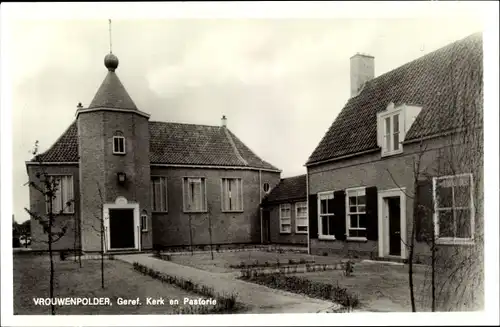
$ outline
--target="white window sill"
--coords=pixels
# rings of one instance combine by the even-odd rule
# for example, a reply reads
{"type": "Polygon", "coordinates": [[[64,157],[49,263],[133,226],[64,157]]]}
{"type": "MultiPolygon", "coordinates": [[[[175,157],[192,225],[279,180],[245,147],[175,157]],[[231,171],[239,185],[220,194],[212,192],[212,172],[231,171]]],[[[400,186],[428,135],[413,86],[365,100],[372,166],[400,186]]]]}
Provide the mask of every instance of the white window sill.
{"type": "Polygon", "coordinates": [[[299,234],[306,234],[309,232],[305,231],[297,231],[294,233],[299,234]]]}
{"type": "Polygon", "coordinates": [[[148,230],[146,229],[142,229],[141,232],[148,232],[148,230]]]}
{"type": "Polygon", "coordinates": [[[436,239],[436,244],[441,245],[473,245],[475,244],[474,240],[470,239],[462,239],[444,238],[440,238],[436,239]]]}
{"type": "Polygon", "coordinates": [[[291,234],[291,232],[281,231],[280,230],[280,234],[291,234]]]}
{"type": "Polygon", "coordinates": [[[183,211],[183,213],[192,214],[197,214],[206,213],[209,211],[183,211]]]}
{"type": "Polygon", "coordinates": [[[124,155],[127,153],[125,152],[113,152],[114,155],[124,155]]]}
{"type": "Polygon", "coordinates": [[[347,241],[362,242],[367,242],[367,238],[365,237],[347,237],[346,239],[347,241]]]}
{"type": "Polygon", "coordinates": [[[318,239],[321,240],[327,240],[334,241],[336,240],[335,236],[331,235],[318,235],[318,239]]]}
{"type": "Polygon", "coordinates": [[[222,213],[242,213],[245,211],[241,210],[222,210],[222,213]]]}
{"type": "Polygon", "coordinates": [[[403,153],[402,146],[399,150],[393,151],[388,151],[384,152],[382,149],[382,153],[381,155],[382,157],[386,157],[394,155],[403,153]]]}

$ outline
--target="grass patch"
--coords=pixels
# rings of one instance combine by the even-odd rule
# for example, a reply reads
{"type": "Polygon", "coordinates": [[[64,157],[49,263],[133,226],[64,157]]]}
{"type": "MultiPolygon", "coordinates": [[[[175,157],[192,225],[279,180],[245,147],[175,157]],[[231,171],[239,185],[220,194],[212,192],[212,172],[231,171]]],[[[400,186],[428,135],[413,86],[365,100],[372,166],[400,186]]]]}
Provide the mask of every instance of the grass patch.
{"type": "Polygon", "coordinates": [[[272,288],[279,289],[299,294],[303,294],[314,298],[318,298],[326,300],[330,300],[339,303],[347,309],[353,309],[359,306],[359,301],[358,296],[347,291],[347,289],[339,286],[310,280],[306,278],[295,276],[289,276],[278,273],[273,274],[261,275],[255,274],[242,276],[241,279],[267,286],[272,288]]]}
{"type": "Polygon", "coordinates": [[[138,263],[134,261],[133,268],[143,274],[166,283],[175,285],[186,291],[194,293],[207,297],[215,299],[217,303],[213,306],[204,306],[182,307],[177,309],[175,313],[182,314],[202,314],[225,313],[235,313],[242,310],[242,306],[237,301],[237,297],[235,293],[229,294],[222,294],[216,293],[214,289],[201,284],[194,283],[190,280],[162,273],[138,263]]]}

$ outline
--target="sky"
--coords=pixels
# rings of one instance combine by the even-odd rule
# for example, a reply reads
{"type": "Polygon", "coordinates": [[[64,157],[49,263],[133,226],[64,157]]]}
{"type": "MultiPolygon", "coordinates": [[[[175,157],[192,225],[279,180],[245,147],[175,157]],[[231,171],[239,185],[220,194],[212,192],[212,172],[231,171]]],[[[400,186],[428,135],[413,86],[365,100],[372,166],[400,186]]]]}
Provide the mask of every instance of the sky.
{"type": "MultiPolygon", "coordinates": [[[[158,18],[112,18],[112,51],[121,61],[116,72],[139,109],[150,114],[150,120],[215,125],[219,125],[221,116],[226,114],[228,128],[259,156],[282,170],[282,178],[306,173],[304,164],[348,99],[350,90],[349,58],[357,52],[367,53],[375,57],[375,77],[423,55],[483,29],[482,17],[469,10],[448,9],[410,18],[386,17],[350,17],[271,19],[248,19],[235,17],[230,19],[158,18]]],[[[48,149],[74,120],[77,102],[88,106],[106,74],[103,59],[110,49],[109,24],[103,16],[68,19],[31,16],[27,19],[9,21],[8,50],[12,107],[13,210],[17,221],[29,219],[23,208],[29,206],[26,168],[24,162],[31,158],[30,151],[37,139],[42,151],[48,149]]]]}

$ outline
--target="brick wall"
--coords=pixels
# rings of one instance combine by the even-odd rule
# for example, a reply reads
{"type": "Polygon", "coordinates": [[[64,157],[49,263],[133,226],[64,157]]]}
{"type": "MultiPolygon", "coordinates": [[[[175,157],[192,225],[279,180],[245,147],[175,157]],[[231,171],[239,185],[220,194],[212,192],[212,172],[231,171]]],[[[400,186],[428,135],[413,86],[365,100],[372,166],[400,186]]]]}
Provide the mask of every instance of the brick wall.
{"type": "MultiPolygon", "coordinates": [[[[30,165],[28,168],[28,176],[30,181],[37,182],[39,181],[35,175],[37,171],[44,171],[49,174],[56,174],[73,175],[73,181],[75,206],[74,214],[65,214],[56,216],[54,220],[54,232],[60,231],[63,226],[67,226],[67,230],[63,237],[56,242],[54,242],[52,246],[54,250],[72,250],[80,247],[79,237],[78,233],[80,229],[76,228],[79,217],[80,210],[79,187],[79,173],[77,165],[43,165],[43,167],[30,165]]],[[[31,230],[32,240],[31,249],[39,251],[48,250],[48,243],[47,245],[48,236],[43,230],[42,225],[35,219],[31,217],[31,230]]],[[[45,198],[42,193],[32,187],[29,188],[30,208],[31,211],[46,217],[46,203],[45,198]]]]}
{"type": "MultiPolygon", "coordinates": [[[[193,245],[203,245],[210,244],[209,225],[208,213],[183,213],[182,177],[204,177],[206,182],[207,205],[211,214],[212,236],[212,244],[239,243],[260,243],[261,232],[260,219],[260,205],[262,193],[258,171],[227,169],[201,169],[162,167],[151,167],[151,175],[167,176],[168,213],[153,213],[153,243],[157,247],[189,245],[191,237],[193,245]],[[243,212],[222,212],[221,201],[221,178],[241,178],[243,182],[243,212]],[[189,229],[191,220],[191,234],[189,229]]],[[[280,173],[261,172],[261,184],[269,183],[272,187],[278,183],[280,178],[280,173]]]]}
{"type": "MultiPolygon", "coordinates": [[[[294,201],[290,202],[287,202],[291,204],[291,233],[280,233],[280,204],[269,205],[265,210],[269,210],[270,222],[270,242],[278,244],[307,244],[307,233],[296,233],[296,214],[295,205],[298,201],[294,201]]],[[[304,199],[299,202],[306,202],[306,199],[304,199]]]]}

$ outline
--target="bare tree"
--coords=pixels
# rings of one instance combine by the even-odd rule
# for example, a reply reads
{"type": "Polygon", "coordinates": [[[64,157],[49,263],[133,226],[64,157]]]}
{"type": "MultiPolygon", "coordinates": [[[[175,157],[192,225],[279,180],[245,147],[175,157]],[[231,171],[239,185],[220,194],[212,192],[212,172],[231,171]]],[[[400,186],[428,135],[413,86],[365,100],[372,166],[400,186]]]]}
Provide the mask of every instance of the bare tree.
{"type": "MultiPolygon", "coordinates": [[[[39,192],[45,199],[46,205],[47,207],[46,214],[25,208],[25,210],[31,217],[39,222],[43,228],[44,233],[47,234],[47,241],[44,242],[48,245],[50,267],[49,296],[52,300],[54,297],[54,272],[53,249],[53,244],[60,240],[65,234],[67,230],[67,222],[61,228],[56,228],[55,223],[55,218],[59,215],[63,214],[67,209],[73,205],[74,200],[70,199],[65,203],[61,205],[61,209],[59,211],[55,211],[54,202],[57,198],[57,192],[59,189],[60,180],[48,174],[43,164],[43,160],[42,156],[38,154],[38,141],[36,141],[32,154],[38,163],[39,167],[35,174],[37,181],[32,180],[27,183],[31,188],[39,192]]],[[[51,300],[51,314],[55,315],[55,307],[53,302],[51,300]]]]}

